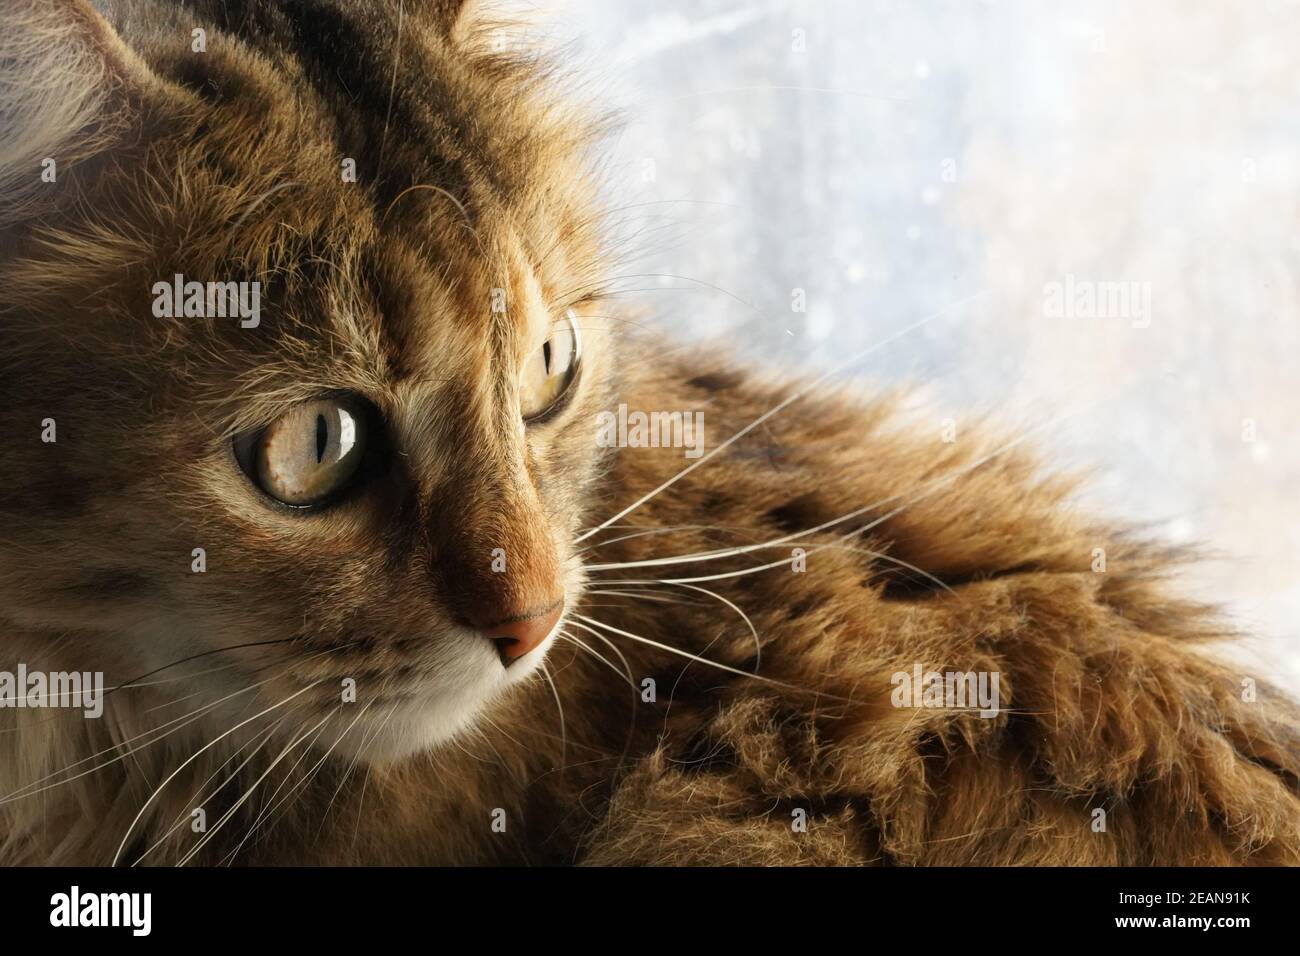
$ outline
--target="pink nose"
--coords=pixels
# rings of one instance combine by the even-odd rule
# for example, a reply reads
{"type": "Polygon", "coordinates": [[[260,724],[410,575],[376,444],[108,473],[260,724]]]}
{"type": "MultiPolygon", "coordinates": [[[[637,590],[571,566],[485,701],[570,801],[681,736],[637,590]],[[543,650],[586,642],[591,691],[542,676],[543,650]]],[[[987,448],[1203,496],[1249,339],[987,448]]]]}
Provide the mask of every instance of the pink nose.
{"type": "Polygon", "coordinates": [[[497,647],[503,666],[507,667],[542,644],[552,631],[562,615],[564,604],[562,599],[549,608],[529,614],[516,616],[487,626],[477,625],[480,632],[497,647]]]}

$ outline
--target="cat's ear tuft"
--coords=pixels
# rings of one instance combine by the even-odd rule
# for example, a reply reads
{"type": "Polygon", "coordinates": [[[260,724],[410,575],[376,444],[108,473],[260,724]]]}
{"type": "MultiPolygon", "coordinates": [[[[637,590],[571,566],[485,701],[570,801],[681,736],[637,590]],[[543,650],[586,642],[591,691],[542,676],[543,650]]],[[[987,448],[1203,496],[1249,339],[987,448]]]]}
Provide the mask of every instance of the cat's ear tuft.
{"type": "Polygon", "coordinates": [[[42,209],[41,192],[53,193],[80,164],[111,146],[131,124],[144,87],[151,81],[149,71],[118,37],[113,29],[85,0],[5,0],[0,5],[0,227],[42,209]]]}

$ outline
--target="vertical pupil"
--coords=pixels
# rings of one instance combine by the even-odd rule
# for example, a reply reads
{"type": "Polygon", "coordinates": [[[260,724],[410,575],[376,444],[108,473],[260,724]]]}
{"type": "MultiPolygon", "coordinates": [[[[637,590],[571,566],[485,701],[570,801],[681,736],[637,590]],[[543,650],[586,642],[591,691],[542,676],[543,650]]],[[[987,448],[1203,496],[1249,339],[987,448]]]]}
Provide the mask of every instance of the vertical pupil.
{"type": "Polygon", "coordinates": [[[324,414],[318,414],[316,418],[316,448],[317,464],[321,462],[328,438],[328,427],[324,414]]]}
{"type": "Polygon", "coordinates": [[[543,351],[544,365],[547,372],[549,374],[551,366],[551,344],[549,339],[543,344],[543,351]]]}

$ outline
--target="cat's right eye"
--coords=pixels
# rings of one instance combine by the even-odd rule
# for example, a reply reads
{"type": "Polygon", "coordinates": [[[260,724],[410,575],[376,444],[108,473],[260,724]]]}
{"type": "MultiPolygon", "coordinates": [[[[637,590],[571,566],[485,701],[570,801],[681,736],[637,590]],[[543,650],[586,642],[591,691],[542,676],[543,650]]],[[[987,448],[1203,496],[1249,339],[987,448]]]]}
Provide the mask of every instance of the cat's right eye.
{"type": "Polygon", "coordinates": [[[329,398],[308,402],[291,409],[241,446],[237,442],[236,455],[245,473],[267,495],[291,507],[308,508],[324,504],[346,490],[356,475],[364,457],[367,439],[366,414],[360,402],[347,398],[329,398]]]}
{"type": "Polygon", "coordinates": [[[526,422],[536,422],[546,417],[547,413],[560,406],[560,401],[572,384],[576,376],[581,356],[581,341],[576,316],[571,308],[562,322],[556,324],[543,344],[526,362],[520,384],[521,414],[526,422]]]}

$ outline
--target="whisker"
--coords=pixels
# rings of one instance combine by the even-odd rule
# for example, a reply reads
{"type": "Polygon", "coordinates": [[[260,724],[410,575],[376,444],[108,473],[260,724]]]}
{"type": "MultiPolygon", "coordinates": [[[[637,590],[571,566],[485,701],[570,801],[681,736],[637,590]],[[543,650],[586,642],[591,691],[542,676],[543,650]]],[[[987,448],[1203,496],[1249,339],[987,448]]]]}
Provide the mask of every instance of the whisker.
{"type": "MultiPolygon", "coordinates": [[[[825,549],[838,546],[838,542],[848,540],[876,527],[959,478],[1011,450],[1027,440],[1038,431],[1058,424],[1070,415],[1066,413],[1030,427],[1021,435],[963,467],[950,471],[923,485],[922,490],[912,495],[896,508],[866,524],[842,535],[834,542],[817,545],[809,549],[808,554],[825,549]]],[[[658,583],[692,583],[730,578],[773,568],[788,566],[789,558],[737,571],[697,577],[670,579],[660,579],[658,583]]],[[[767,543],[776,544],[787,542],[793,537],[798,537],[827,528],[906,495],[900,493],[809,530],[767,543]]],[[[755,545],[731,550],[733,554],[757,550],[755,545]]],[[[910,570],[929,576],[927,571],[909,566],[910,570]]]]}
{"type": "MultiPolygon", "coordinates": [[[[364,807],[365,798],[368,792],[368,786],[373,764],[368,763],[362,785],[362,789],[358,801],[352,846],[355,847],[359,834],[364,807]]],[[[399,702],[395,702],[390,708],[379,729],[373,737],[377,738],[386,730],[400,705],[399,702]]]]}
{"type": "MultiPolygon", "coordinates": [[[[356,749],[336,788],[322,817],[321,826],[317,832],[318,838],[323,829],[334,804],[358,763],[362,754],[371,741],[377,738],[387,726],[397,707],[396,702],[389,710],[382,722],[367,732],[356,749]]],[[[384,693],[389,687],[392,679],[387,678],[381,683],[380,694],[384,693]]],[[[368,710],[374,699],[367,704],[365,709],[368,710]]]]}
{"type": "MultiPolygon", "coordinates": [[[[199,658],[226,651],[249,647],[289,643],[292,639],[277,640],[247,643],[218,648],[175,661],[147,673],[139,678],[104,689],[103,699],[106,703],[108,699],[116,691],[189,680],[206,674],[239,666],[237,662],[188,675],[159,681],[144,681],[143,678],[199,658]]],[[[50,716],[31,721],[32,724],[41,724],[65,719],[70,713],[75,714],[75,710],[59,712],[50,716]]],[[[13,727],[0,729],[0,734],[19,733],[23,728],[13,727]]],[[[178,703],[197,695],[191,694],[171,702],[178,703]]],[[[265,668],[251,668],[252,673],[265,668]]],[[[159,708],[149,708],[146,713],[159,708]]]]}
{"type": "Polygon", "coordinates": [[[361,718],[370,704],[367,704],[338,736],[335,740],[304,777],[279,803],[283,804],[293,798],[296,794],[300,794],[304,789],[319,772],[322,767],[333,752],[361,718]]]}
{"type": "MultiPolygon", "coordinates": [[[[708,606],[707,602],[690,600],[662,595],[646,593],[642,591],[608,590],[603,589],[590,589],[585,592],[586,595],[604,595],[623,596],[652,602],[701,607],[708,606]]],[[[659,582],[644,583],[632,581],[628,583],[644,588],[648,588],[659,582]]],[[[593,604],[584,604],[588,607],[601,606],[593,604]]],[[[603,579],[611,582],[620,579],[603,579]]]]}
{"type": "MultiPolygon", "coordinates": [[[[764,548],[795,546],[806,548],[807,555],[822,550],[836,550],[863,554],[922,576],[941,589],[953,593],[951,588],[942,580],[933,574],[910,563],[884,552],[838,543],[863,532],[867,528],[860,528],[832,542],[788,542],[784,544],[777,542],[755,545],[746,552],[764,548]]],[[[594,584],[616,583],[622,586],[628,584],[671,584],[685,586],[684,581],[705,580],[710,578],[672,579],[650,579],[592,578],[594,584]]],[[[792,558],[787,557],[780,561],[758,566],[752,566],[739,572],[735,576],[773,568],[789,566],[792,558]]],[[[635,562],[630,562],[625,565],[604,565],[601,569],[618,569],[643,566],[635,562]]],[[[587,594],[614,593],[592,589],[587,594]]],[[[730,554],[719,554],[709,560],[733,556],[730,554]]],[[[594,566],[586,570],[597,570],[594,566]]]]}
{"type": "MultiPolygon", "coordinates": [[[[631,708],[628,729],[623,748],[619,757],[619,766],[622,767],[631,748],[634,738],[639,697],[639,691],[628,660],[616,644],[599,632],[577,621],[571,623],[583,629],[602,642],[616,655],[623,664],[625,677],[632,693],[631,708]]],[[[565,632],[565,636],[586,648],[585,643],[580,642],[575,635],[565,632]]],[[[606,660],[591,648],[586,649],[602,661],[606,660]]],[[[613,670],[613,665],[605,661],[613,670]]]]}
{"type": "Polygon", "coordinates": [[[688,584],[679,584],[678,586],[701,592],[725,604],[741,617],[750,631],[755,645],[755,663],[753,671],[756,675],[761,666],[762,644],[758,633],[748,615],[737,605],[722,595],[704,588],[688,584]]]}
{"type": "MultiPolygon", "coordinates": [[[[269,727],[255,735],[246,743],[238,748],[207,777],[197,790],[200,791],[209,784],[250,745],[256,742],[258,744],[219,785],[203,797],[189,802],[200,807],[211,800],[234,780],[243,769],[248,765],[273,737],[275,732],[284,723],[285,717],[281,717],[269,727]]],[[[187,807],[175,819],[171,827],[133,862],[131,866],[137,866],[166,840],[189,819],[192,811],[187,807]]]]}
{"type": "Polygon", "coordinates": [[[854,355],[795,392],[670,478],[601,524],[577,537],[573,543],[580,543],[593,534],[624,518],[698,467],[710,461],[713,457],[756,428],[833,377],[879,349],[939,318],[952,309],[968,303],[989,293],[984,291],[957,301],[905,327],[872,346],[854,355]]]}
{"type": "Polygon", "coordinates": [[[556,703],[559,716],[561,731],[561,770],[567,769],[567,730],[562,702],[555,683],[550,674],[544,660],[539,667],[539,672],[544,676],[552,691],[556,703]]]}
{"type": "MultiPolygon", "coordinates": [[[[236,857],[264,820],[295,791],[292,789],[276,802],[276,797],[290,781],[294,772],[311,753],[311,749],[324,731],[324,722],[322,722],[309,744],[286,773],[285,777],[267,799],[262,809],[249,827],[244,836],[234,849],[222,859],[221,864],[228,865],[236,857]]],[[[327,720],[337,715],[337,707],[335,712],[327,717],[327,720]]]]}
{"type": "Polygon", "coordinates": [[[694,530],[704,530],[726,532],[737,534],[745,534],[744,530],[736,528],[729,528],[721,526],[699,525],[679,525],[677,526],[651,528],[597,542],[575,552],[575,557],[607,545],[644,536],[694,530]]]}
{"type": "Polygon", "coordinates": [[[274,770],[285,757],[313,732],[325,724],[334,714],[327,714],[311,731],[301,733],[290,741],[264,771],[199,841],[176,865],[184,866],[200,852],[202,848],[212,841],[228,820],[232,818],[243,804],[247,802],[259,788],[261,784],[274,770]]]}
{"type": "Polygon", "coordinates": [[[575,614],[574,616],[591,625],[653,647],[736,675],[795,690],[801,690],[796,685],[740,670],[728,665],[706,659],[686,651],[626,631],[582,615],[575,614]]]}
{"type": "Polygon", "coordinates": [[[814,695],[819,698],[850,704],[858,703],[856,699],[834,694],[821,690],[816,690],[787,682],[740,670],[725,664],[703,658],[689,652],[637,635],[585,616],[573,615],[605,630],[672,654],[693,660],[738,676],[781,687],[796,692],[814,695]]]}
{"type": "Polygon", "coordinates": [[[270,646],[279,644],[292,643],[293,637],[273,640],[243,643],[216,648],[186,657],[154,669],[137,678],[123,683],[112,689],[112,691],[130,688],[139,685],[140,681],[176,666],[204,657],[223,652],[253,647],[270,646]]]}
{"type": "Polygon", "coordinates": [[[573,644],[581,649],[616,673],[622,679],[635,691],[636,687],[630,672],[622,672],[610,661],[574,635],[562,631],[556,636],[573,644]]]}
{"type": "Polygon", "coordinates": [[[145,731],[51,773],[0,798],[0,805],[19,799],[36,795],[47,790],[72,782],[128,757],[149,745],[163,739],[185,726],[198,720],[207,712],[235,697],[249,692],[274,680],[275,676],[236,691],[210,704],[204,705],[192,712],[145,731]],[[117,751],[127,744],[153,733],[170,724],[180,722],[179,726],[88,770],[33,791],[29,793],[25,791],[87,762],[117,751]]]}
{"type": "Polygon", "coordinates": [[[233,733],[254,720],[290,702],[318,685],[321,681],[316,681],[268,708],[234,726],[203,746],[178,766],[151,794],[128,827],[115,854],[111,865],[116,867],[134,828],[153,801],[167,784],[203,753],[233,733]]]}

